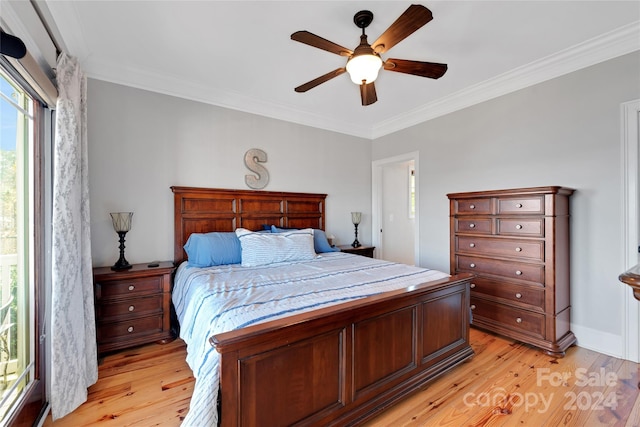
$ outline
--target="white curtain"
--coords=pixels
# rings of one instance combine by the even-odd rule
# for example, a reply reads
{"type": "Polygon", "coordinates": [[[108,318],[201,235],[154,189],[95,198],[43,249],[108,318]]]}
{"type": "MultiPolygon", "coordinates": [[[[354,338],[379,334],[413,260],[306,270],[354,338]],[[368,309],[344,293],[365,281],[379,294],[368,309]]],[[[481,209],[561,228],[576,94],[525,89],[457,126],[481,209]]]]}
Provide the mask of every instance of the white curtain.
{"type": "Polygon", "coordinates": [[[56,73],[59,96],[57,101],[54,151],[52,241],[52,280],[51,343],[52,349],[50,403],[54,420],[65,416],[87,400],[87,388],[97,381],[97,356],[92,271],[88,177],[87,118],[87,78],[75,59],[63,53],[58,60],[56,73]]]}

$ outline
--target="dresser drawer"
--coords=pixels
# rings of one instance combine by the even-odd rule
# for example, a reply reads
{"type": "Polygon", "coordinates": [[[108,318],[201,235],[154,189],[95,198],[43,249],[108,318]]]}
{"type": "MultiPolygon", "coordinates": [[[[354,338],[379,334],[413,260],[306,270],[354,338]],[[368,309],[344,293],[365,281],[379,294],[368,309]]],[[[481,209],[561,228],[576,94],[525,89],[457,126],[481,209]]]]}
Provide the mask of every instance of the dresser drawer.
{"type": "Polygon", "coordinates": [[[456,252],[463,252],[471,254],[482,254],[492,256],[514,257],[537,261],[544,261],[544,241],[501,239],[483,237],[465,236],[455,236],[455,248],[456,252]]]}
{"type": "Polygon", "coordinates": [[[481,198],[479,199],[464,199],[455,201],[454,213],[459,214],[491,214],[491,198],[481,198]]]}
{"type": "Polygon", "coordinates": [[[544,339],[545,337],[545,315],[540,313],[536,313],[479,298],[471,297],[471,307],[474,321],[486,319],[503,327],[534,337],[544,339]]]}
{"type": "Polygon", "coordinates": [[[163,311],[163,294],[159,294],[149,297],[141,297],[128,299],[125,301],[119,301],[111,303],[106,302],[100,303],[96,305],[97,315],[101,321],[106,321],[121,320],[127,317],[138,317],[153,314],[158,314],[162,315],[163,311]]]}
{"type": "Polygon", "coordinates": [[[99,298],[116,298],[134,296],[145,294],[159,293],[163,292],[163,283],[162,276],[154,276],[152,277],[107,281],[96,283],[100,288],[100,293],[99,298]]]}
{"type": "Polygon", "coordinates": [[[497,214],[540,214],[540,215],[544,214],[544,196],[535,196],[531,197],[499,197],[497,200],[497,214]]]}
{"type": "Polygon", "coordinates": [[[501,218],[497,218],[497,234],[500,235],[522,236],[535,237],[544,237],[544,218],[529,218],[525,219],[501,218]]]}
{"type": "Polygon", "coordinates": [[[544,288],[531,286],[513,284],[487,278],[483,277],[477,277],[472,280],[471,285],[472,295],[482,294],[490,298],[500,298],[510,302],[525,305],[530,309],[540,311],[544,311],[545,296],[545,292],[544,288]]]}
{"type": "Polygon", "coordinates": [[[131,319],[126,321],[100,324],[97,329],[97,338],[100,343],[106,342],[110,340],[114,340],[125,337],[128,339],[137,337],[137,336],[162,332],[163,328],[163,317],[155,315],[157,316],[153,316],[131,319]]]}
{"type": "Polygon", "coordinates": [[[463,219],[455,218],[455,228],[457,232],[471,233],[486,234],[492,234],[492,223],[491,219],[485,218],[463,219]]]}
{"type": "Polygon", "coordinates": [[[506,261],[476,257],[457,255],[455,256],[457,272],[469,272],[479,274],[487,274],[504,277],[508,279],[512,279],[534,283],[544,284],[544,265],[530,264],[513,261],[506,261]]]}

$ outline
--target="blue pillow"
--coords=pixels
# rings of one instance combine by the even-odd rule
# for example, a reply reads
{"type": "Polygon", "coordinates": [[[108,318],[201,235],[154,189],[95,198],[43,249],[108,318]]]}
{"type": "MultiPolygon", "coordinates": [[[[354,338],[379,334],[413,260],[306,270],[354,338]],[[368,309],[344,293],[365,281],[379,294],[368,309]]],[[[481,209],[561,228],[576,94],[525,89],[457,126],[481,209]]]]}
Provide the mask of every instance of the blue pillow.
{"type": "Polygon", "coordinates": [[[190,266],[199,267],[206,267],[229,264],[237,264],[241,263],[241,247],[240,242],[235,232],[212,232],[208,233],[192,233],[184,247],[188,257],[188,262],[190,266]]]}
{"type": "MultiPolygon", "coordinates": [[[[340,251],[340,249],[336,247],[332,247],[328,242],[326,235],[324,231],[320,229],[313,229],[314,233],[314,248],[316,253],[320,253],[340,251]]],[[[272,233],[277,233],[287,231],[287,229],[283,228],[279,228],[272,224],[271,229],[272,233]]]]}

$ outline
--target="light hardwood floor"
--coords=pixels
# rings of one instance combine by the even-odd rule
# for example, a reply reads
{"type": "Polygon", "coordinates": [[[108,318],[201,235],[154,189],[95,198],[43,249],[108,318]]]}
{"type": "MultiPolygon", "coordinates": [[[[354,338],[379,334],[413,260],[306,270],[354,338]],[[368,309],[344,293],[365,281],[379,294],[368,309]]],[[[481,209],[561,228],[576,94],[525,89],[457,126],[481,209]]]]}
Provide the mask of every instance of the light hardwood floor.
{"type": "MultiPolygon", "coordinates": [[[[640,426],[640,365],[574,346],[569,349],[565,358],[555,359],[527,345],[472,328],[471,341],[475,356],[368,422],[365,427],[398,426],[577,426],[640,426]]],[[[72,426],[178,426],[187,412],[194,382],[191,372],[185,362],[186,349],[181,339],[165,345],[151,344],[107,356],[99,367],[99,381],[89,389],[89,400],[73,413],[53,423],[49,415],[44,425],[57,427],[72,426]]]]}

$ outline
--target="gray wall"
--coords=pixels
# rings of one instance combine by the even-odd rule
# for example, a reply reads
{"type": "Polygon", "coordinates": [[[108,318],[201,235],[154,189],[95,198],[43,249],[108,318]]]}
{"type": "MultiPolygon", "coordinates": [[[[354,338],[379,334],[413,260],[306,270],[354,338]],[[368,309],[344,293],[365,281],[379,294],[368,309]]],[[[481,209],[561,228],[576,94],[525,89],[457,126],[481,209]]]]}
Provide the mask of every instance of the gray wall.
{"type": "Polygon", "coordinates": [[[620,103],[640,98],[640,55],[636,52],[415,126],[375,140],[372,149],[372,160],[378,160],[413,151],[420,151],[419,173],[420,205],[420,243],[421,265],[449,271],[448,201],[446,193],[456,192],[553,185],[567,186],[577,190],[572,199],[571,277],[572,295],[572,328],[580,342],[602,350],[620,345],[624,288],[617,278],[624,268],[622,233],[621,119],[620,103]]]}
{"type": "Polygon", "coordinates": [[[249,148],[260,148],[268,154],[268,161],[263,165],[269,170],[270,182],[264,190],[327,193],[327,232],[336,236],[338,244],[348,244],[354,239],[350,211],[361,211],[365,213],[359,238],[363,242],[370,242],[371,177],[371,149],[369,140],[321,130],[96,80],[88,81],[88,125],[93,264],[97,266],[114,264],[118,257],[118,237],[111,225],[109,213],[117,211],[134,211],[132,230],[127,234],[125,255],[130,264],[173,259],[173,195],[169,186],[184,186],[247,189],[244,175],[253,173],[244,166],[244,154],[249,148]]]}

